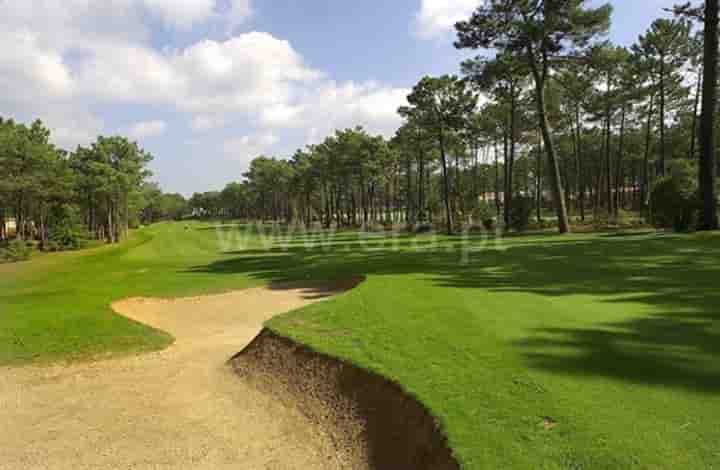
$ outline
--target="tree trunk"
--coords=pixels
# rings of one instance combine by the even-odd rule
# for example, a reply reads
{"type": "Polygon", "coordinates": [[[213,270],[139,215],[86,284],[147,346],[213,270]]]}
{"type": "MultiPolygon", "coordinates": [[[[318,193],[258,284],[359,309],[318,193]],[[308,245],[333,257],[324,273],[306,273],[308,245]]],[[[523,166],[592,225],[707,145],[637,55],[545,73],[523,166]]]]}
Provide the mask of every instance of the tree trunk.
{"type": "Polygon", "coordinates": [[[425,222],[424,191],[424,157],[421,151],[418,156],[418,219],[420,223],[425,222]]]}
{"type": "Polygon", "coordinates": [[[473,203],[472,208],[477,207],[478,202],[479,198],[479,175],[478,171],[479,167],[479,144],[476,140],[472,145],[473,159],[473,203]]]}
{"type": "Polygon", "coordinates": [[[660,58],[660,107],[659,111],[660,117],[660,156],[657,169],[659,175],[664,176],[665,174],[666,153],[665,142],[665,60],[662,55],[660,58]]]}
{"type": "Polygon", "coordinates": [[[124,206],[125,211],[124,218],[125,218],[124,225],[124,238],[127,238],[129,234],[129,196],[127,193],[125,196],[125,208],[124,206]]]}
{"type": "Polygon", "coordinates": [[[611,173],[612,175],[611,154],[611,110],[609,104],[606,112],[605,157],[605,165],[606,169],[605,176],[605,186],[606,194],[607,212],[608,216],[613,214],[612,182],[611,173]]]}
{"type": "Polygon", "coordinates": [[[530,60],[536,87],[536,101],[538,116],[548,161],[553,199],[558,221],[558,229],[561,234],[568,233],[570,230],[567,210],[560,172],[553,141],[551,136],[549,123],[547,118],[545,100],[545,87],[544,78],[541,74],[531,50],[530,53],[530,60]]]}
{"type": "Polygon", "coordinates": [[[411,196],[411,188],[412,184],[411,171],[412,166],[411,159],[409,153],[406,156],[406,198],[406,224],[409,228],[414,224],[413,203],[413,199],[411,196]]]}
{"type": "Polygon", "coordinates": [[[443,176],[443,186],[446,214],[446,228],[448,235],[451,235],[453,231],[452,222],[452,217],[450,203],[450,199],[449,180],[445,149],[444,135],[442,129],[440,132],[439,138],[441,157],[443,176]]]}
{"type": "Polygon", "coordinates": [[[40,245],[42,250],[46,250],[48,244],[46,222],[46,217],[44,203],[40,203],[38,210],[39,214],[39,224],[40,245]]]}
{"type": "Polygon", "coordinates": [[[703,68],[701,65],[698,72],[698,78],[697,80],[692,119],[692,122],[689,151],[689,159],[694,160],[696,151],[696,142],[698,138],[698,131],[697,127],[698,119],[698,113],[702,91],[702,78],[703,68]]]}
{"type": "Polygon", "coordinates": [[[509,175],[508,171],[509,167],[509,137],[508,126],[506,125],[503,131],[503,173],[503,204],[504,224],[506,228],[509,227],[510,222],[510,218],[508,202],[508,187],[509,175]]]}
{"type": "Polygon", "coordinates": [[[108,197],[107,204],[107,234],[109,243],[114,243],[113,235],[114,233],[113,224],[113,220],[112,216],[113,214],[112,207],[112,203],[110,197],[108,197]]]}
{"type": "Polygon", "coordinates": [[[542,151],[542,140],[541,133],[538,129],[538,144],[536,160],[536,182],[535,186],[536,214],[536,219],[539,224],[542,219],[542,213],[541,215],[542,205],[542,157],[541,159],[542,151]]]}
{"type": "Polygon", "coordinates": [[[701,221],[699,226],[699,230],[713,230],[718,228],[717,203],[715,192],[715,116],[717,100],[718,48],[718,27],[719,17],[717,0],[706,1],[704,33],[705,40],[704,51],[703,89],[700,140],[701,155],[699,173],[699,182],[702,205],[701,221]]]}
{"type": "Polygon", "coordinates": [[[654,103],[654,95],[651,95],[648,111],[646,129],[646,134],[645,149],[643,163],[643,170],[640,197],[641,201],[640,202],[643,209],[647,207],[649,196],[649,162],[650,146],[652,134],[652,119],[654,103]]]}
{"type": "Polygon", "coordinates": [[[499,155],[497,143],[498,142],[494,142],[495,168],[495,200],[497,215],[498,225],[500,222],[501,213],[500,194],[500,178],[499,159],[499,155]]]}
{"type": "Polygon", "coordinates": [[[514,164],[515,160],[516,140],[517,135],[516,128],[516,97],[515,84],[513,82],[510,88],[511,97],[510,102],[510,136],[509,159],[507,163],[507,183],[506,188],[505,203],[507,218],[506,222],[509,224],[509,215],[512,211],[513,195],[514,164]]]}
{"type": "Polygon", "coordinates": [[[619,214],[619,206],[621,205],[620,194],[621,190],[624,190],[624,187],[622,175],[622,163],[624,155],[624,140],[626,116],[626,107],[623,103],[621,110],[621,120],[619,140],[618,151],[618,155],[616,160],[615,185],[615,197],[614,212],[616,216],[619,214]]]}
{"type": "Polygon", "coordinates": [[[464,205],[461,196],[462,191],[461,174],[460,152],[456,150],[455,157],[455,183],[453,191],[454,211],[455,214],[460,214],[464,217],[464,205]]]}
{"type": "Polygon", "coordinates": [[[577,166],[578,203],[581,221],[585,222],[585,210],[584,206],[585,194],[584,177],[582,169],[581,136],[582,138],[581,131],[582,127],[580,119],[580,106],[576,105],[575,113],[576,133],[575,141],[576,143],[575,147],[577,166]]]}

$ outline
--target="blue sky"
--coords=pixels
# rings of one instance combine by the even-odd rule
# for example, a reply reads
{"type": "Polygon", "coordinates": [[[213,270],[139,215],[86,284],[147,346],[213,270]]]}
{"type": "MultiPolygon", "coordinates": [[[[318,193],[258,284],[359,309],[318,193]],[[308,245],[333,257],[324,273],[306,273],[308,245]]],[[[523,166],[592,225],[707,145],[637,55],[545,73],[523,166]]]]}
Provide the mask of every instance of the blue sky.
{"type": "MultiPolygon", "coordinates": [[[[367,0],[363,2],[333,0],[114,0],[112,4],[103,0],[0,0],[0,8],[5,14],[0,19],[0,87],[14,92],[0,96],[0,114],[25,121],[39,116],[53,129],[57,144],[67,148],[89,143],[96,135],[120,133],[131,136],[156,157],[151,167],[164,190],[185,193],[221,188],[228,181],[240,179],[250,159],[259,154],[286,156],[297,148],[320,140],[334,129],[362,124],[372,132],[391,136],[400,121],[394,112],[415,82],[424,75],[458,73],[458,64],[467,53],[454,50],[451,24],[469,13],[478,0],[367,0]]],[[[674,0],[611,0],[615,8],[610,39],[629,46],[674,0]]]]}

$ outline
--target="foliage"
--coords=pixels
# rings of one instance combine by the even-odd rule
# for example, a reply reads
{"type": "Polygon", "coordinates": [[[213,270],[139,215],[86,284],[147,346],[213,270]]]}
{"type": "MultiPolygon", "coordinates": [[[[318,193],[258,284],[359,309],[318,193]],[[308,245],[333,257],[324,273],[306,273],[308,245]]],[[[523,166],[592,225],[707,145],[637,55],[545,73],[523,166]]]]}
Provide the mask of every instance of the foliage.
{"type": "Polygon", "coordinates": [[[477,206],[473,211],[473,221],[477,223],[481,223],[483,227],[487,230],[491,230],[495,227],[496,208],[489,203],[485,202],[480,202],[477,206]]]}
{"type": "Polygon", "coordinates": [[[447,154],[455,133],[460,132],[467,124],[477,104],[477,97],[468,86],[467,82],[456,77],[446,75],[437,78],[425,77],[416,84],[408,98],[409,106],[400,108],[399,113],[407,120],[426,129],[434,139],[439,149],[442,168],[443,190],[443,197],[445,204],[446,229],[449,234],[453,231],[453,220],[458,221],[457,217],[453,218],[453,210],[450,199],[452,192],[448,169],[447,154]]]}
{"type": "Polygon", "coordinates": [[[676,231],[686,231],[696,226],[699,207],[697,178],[697,172],[693,165],[686,161],[675,161],[671,163],[669,175],[659,179],[653,187],[651,195],[652,219],[655,226],[665,228],[672,228],[676,231]]]}
{"type": "Polygon", "coordinates": [[[20,239],[14,239],[1,246],[0,244],[0,263],[7,262],[15,262],[26,261],[30,259],[32,251],[31,246],[26,242],[20,239]]]}
{"type": "Polygon", "coordinates": [[[609,4],[593,8],[588,6],[586,0],[571,0],[552,2],[541,0],[494,0],[480,4],[469,19],[456,23],[457,39],[456,48],[482,49],[496,51],[498,57],[510,63],[524,63],[531,72],[535,86],[534,100],[536,107],[537,125],[541,132],[550,171],[550,185],[553,195],[560,234],[569,231],[568,216],[560,168],[554,142],[551,136],[546,97],[547,85],[555,60],[567,54],[576,54],[594,38],[608,30],[612,8],[609,4]]]}
{"type": "Polygon", "coordinates": [[[528,229],[530,222],[530,218],[535,207],[535,202],[533,198],[523,197],[518,197],[513,199],[513,205],[509,214],[509,228],[510,228],[518,232],[522,232],[528,229]]]}
{"type": "Polygon", "coordinates": [[[188,202],[181,194],[173,193],[169,194],[162,191],[157,183],[144,183],[137,194],[139,199],[136,204],[138,207],[142,207],[140,218],[141,222],[147,224],[157,222],[163,220],[179,220],[190,214],[190,206],[188,202]]]}
{"type": "MultiPolygon", "coordinates": [[[[117,242],[127,236],[129,228],[137,224],[146,202],[142,190],[150,173],[146,166],[153,157],[136,144],[121,136],[100,137],[88,147],[79,147],[71,153],[58,148],[52,143],[51,133],[39,119],[28,125],[0,118],[0,222],[11,216],[17,225],[17,237],[28,240],[36,240],[44,250],[54,250],[79,247],[81,238],[88,237],[109,242],[117,242]]],[[[4,231],[4,224],[0,224],[0,240],[9,237],[4,231]]]]}
{"type": "Polygon", "coordinates": [[[48,251],[56,251],[77,249],[81,247],[87,235],[83,230],[80,212],[77,207],[70,204],[63,204],[54,207],[51,211],[49,219],[50,232],[49,233],[49,242],[42,248],[48,251]]]}

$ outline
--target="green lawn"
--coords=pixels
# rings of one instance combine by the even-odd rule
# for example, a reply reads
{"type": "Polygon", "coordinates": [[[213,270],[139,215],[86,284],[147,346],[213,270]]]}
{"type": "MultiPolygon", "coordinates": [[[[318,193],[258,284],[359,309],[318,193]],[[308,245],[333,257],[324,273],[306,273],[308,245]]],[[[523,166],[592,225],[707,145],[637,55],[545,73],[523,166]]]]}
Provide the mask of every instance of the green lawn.
{"type": "Polygon", "coordinates": [[[367,281],[345,295],[274,319],[269,326],[318,350],[342,357],[395,379],[432,409],[443,425],[458,458],[466,469],[660,469],[720,469],[720,235],[658,236],[651,234],[516,237],[494,242],[472,239],[470,253],[458,249],[462,239],[430,236],[362,239],[348,232],[330,238],[324,249],[313,245],[308,237],[294,236],[278,239],[270,252],[264,249],[260,239],[242,236],[244,228],[227,227],[219,233],[202,225],[163,224],[137,231],[132,240],[121,247],[43,257],[29,263],[0,268],[0,363],[43,361],[153,349],[166,345],[171,338],[111,314],[109,301],[131,295],[184,295],[242,287],[274,280],[321,279],[366,275],[367,281]],[[235,247],[227,242],[236,237],[251,241],[249,246],[235,247]]]}

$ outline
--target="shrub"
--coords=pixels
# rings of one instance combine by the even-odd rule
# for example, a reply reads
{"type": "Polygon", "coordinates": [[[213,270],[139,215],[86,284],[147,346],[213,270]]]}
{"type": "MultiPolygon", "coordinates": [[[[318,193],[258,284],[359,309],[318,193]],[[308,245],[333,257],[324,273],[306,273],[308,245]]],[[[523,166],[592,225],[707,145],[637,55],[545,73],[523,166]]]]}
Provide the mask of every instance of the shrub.
{"type": "Polygon", "coordinates": [[[540,230],[544,230],[556,228],[557,222],[553,219],[542,219],[539,221],[535,220],[528,223],[528,228],[533,229],[540,230]]]}
{"type": "Polygon", "coordinates": [[[0,262],[14,262],[25,261],[29,259],[31,255],[32,249],[27,243],[20,239],[15,239],[7,243],[4,247],[0,247],[0,262]]]}
{"type": "Polygon", "coordinates": [[[521,232],[526,230],[529,227],[530,219],[534,206],[534,201],[532,198],[524,197],[517,197],[512,200],[512,205],[509,212],[509,224],[511,229],[521,232]]]}
{"type": "Polygon", "coordinates": [[[81,247],[84,241],[85,235],[83,232],[81,218],[77,208],[71,205],[63,204],[52,209],[49,220],[49,242],[42,248],[47,251],[57,251],[77,249],[81,247]]]}
{"type": "Polygon", "coordinates": [[[419,223],[415,229],[415,233],[421,234],[424,233],[429,233],[433,231],[433,227],[432,224],[428,223],[419,223]]]}
{"type": "Polygon", "coordinates": [[[473,211],[472,216],[474,223],[481,223],[485,230],[493,230],[495,223],[496,210],[492,205],[486,202],[480,202],[477,207],[473,211]]]}
{"type": "Polygon", "coordinates": [[[631,221],[632,219],[632,214],[622,209],[618,209],[616,214],[614,214],[610,217],[609,222],[613,225],[621,227],[626,226],[632,225],[631,221]]]}
{"type": "Polygon", "coordinates": [[[670,166],[670,170],[668,175],[658,180],[653,187],[651,194],[652,222],[658,228],[671,228],[677,231],[686,231],[696,225],[699,207],[697,194],[698,188],[694,169],[690,162],[683,160],[675,160],[670,166]]]}

